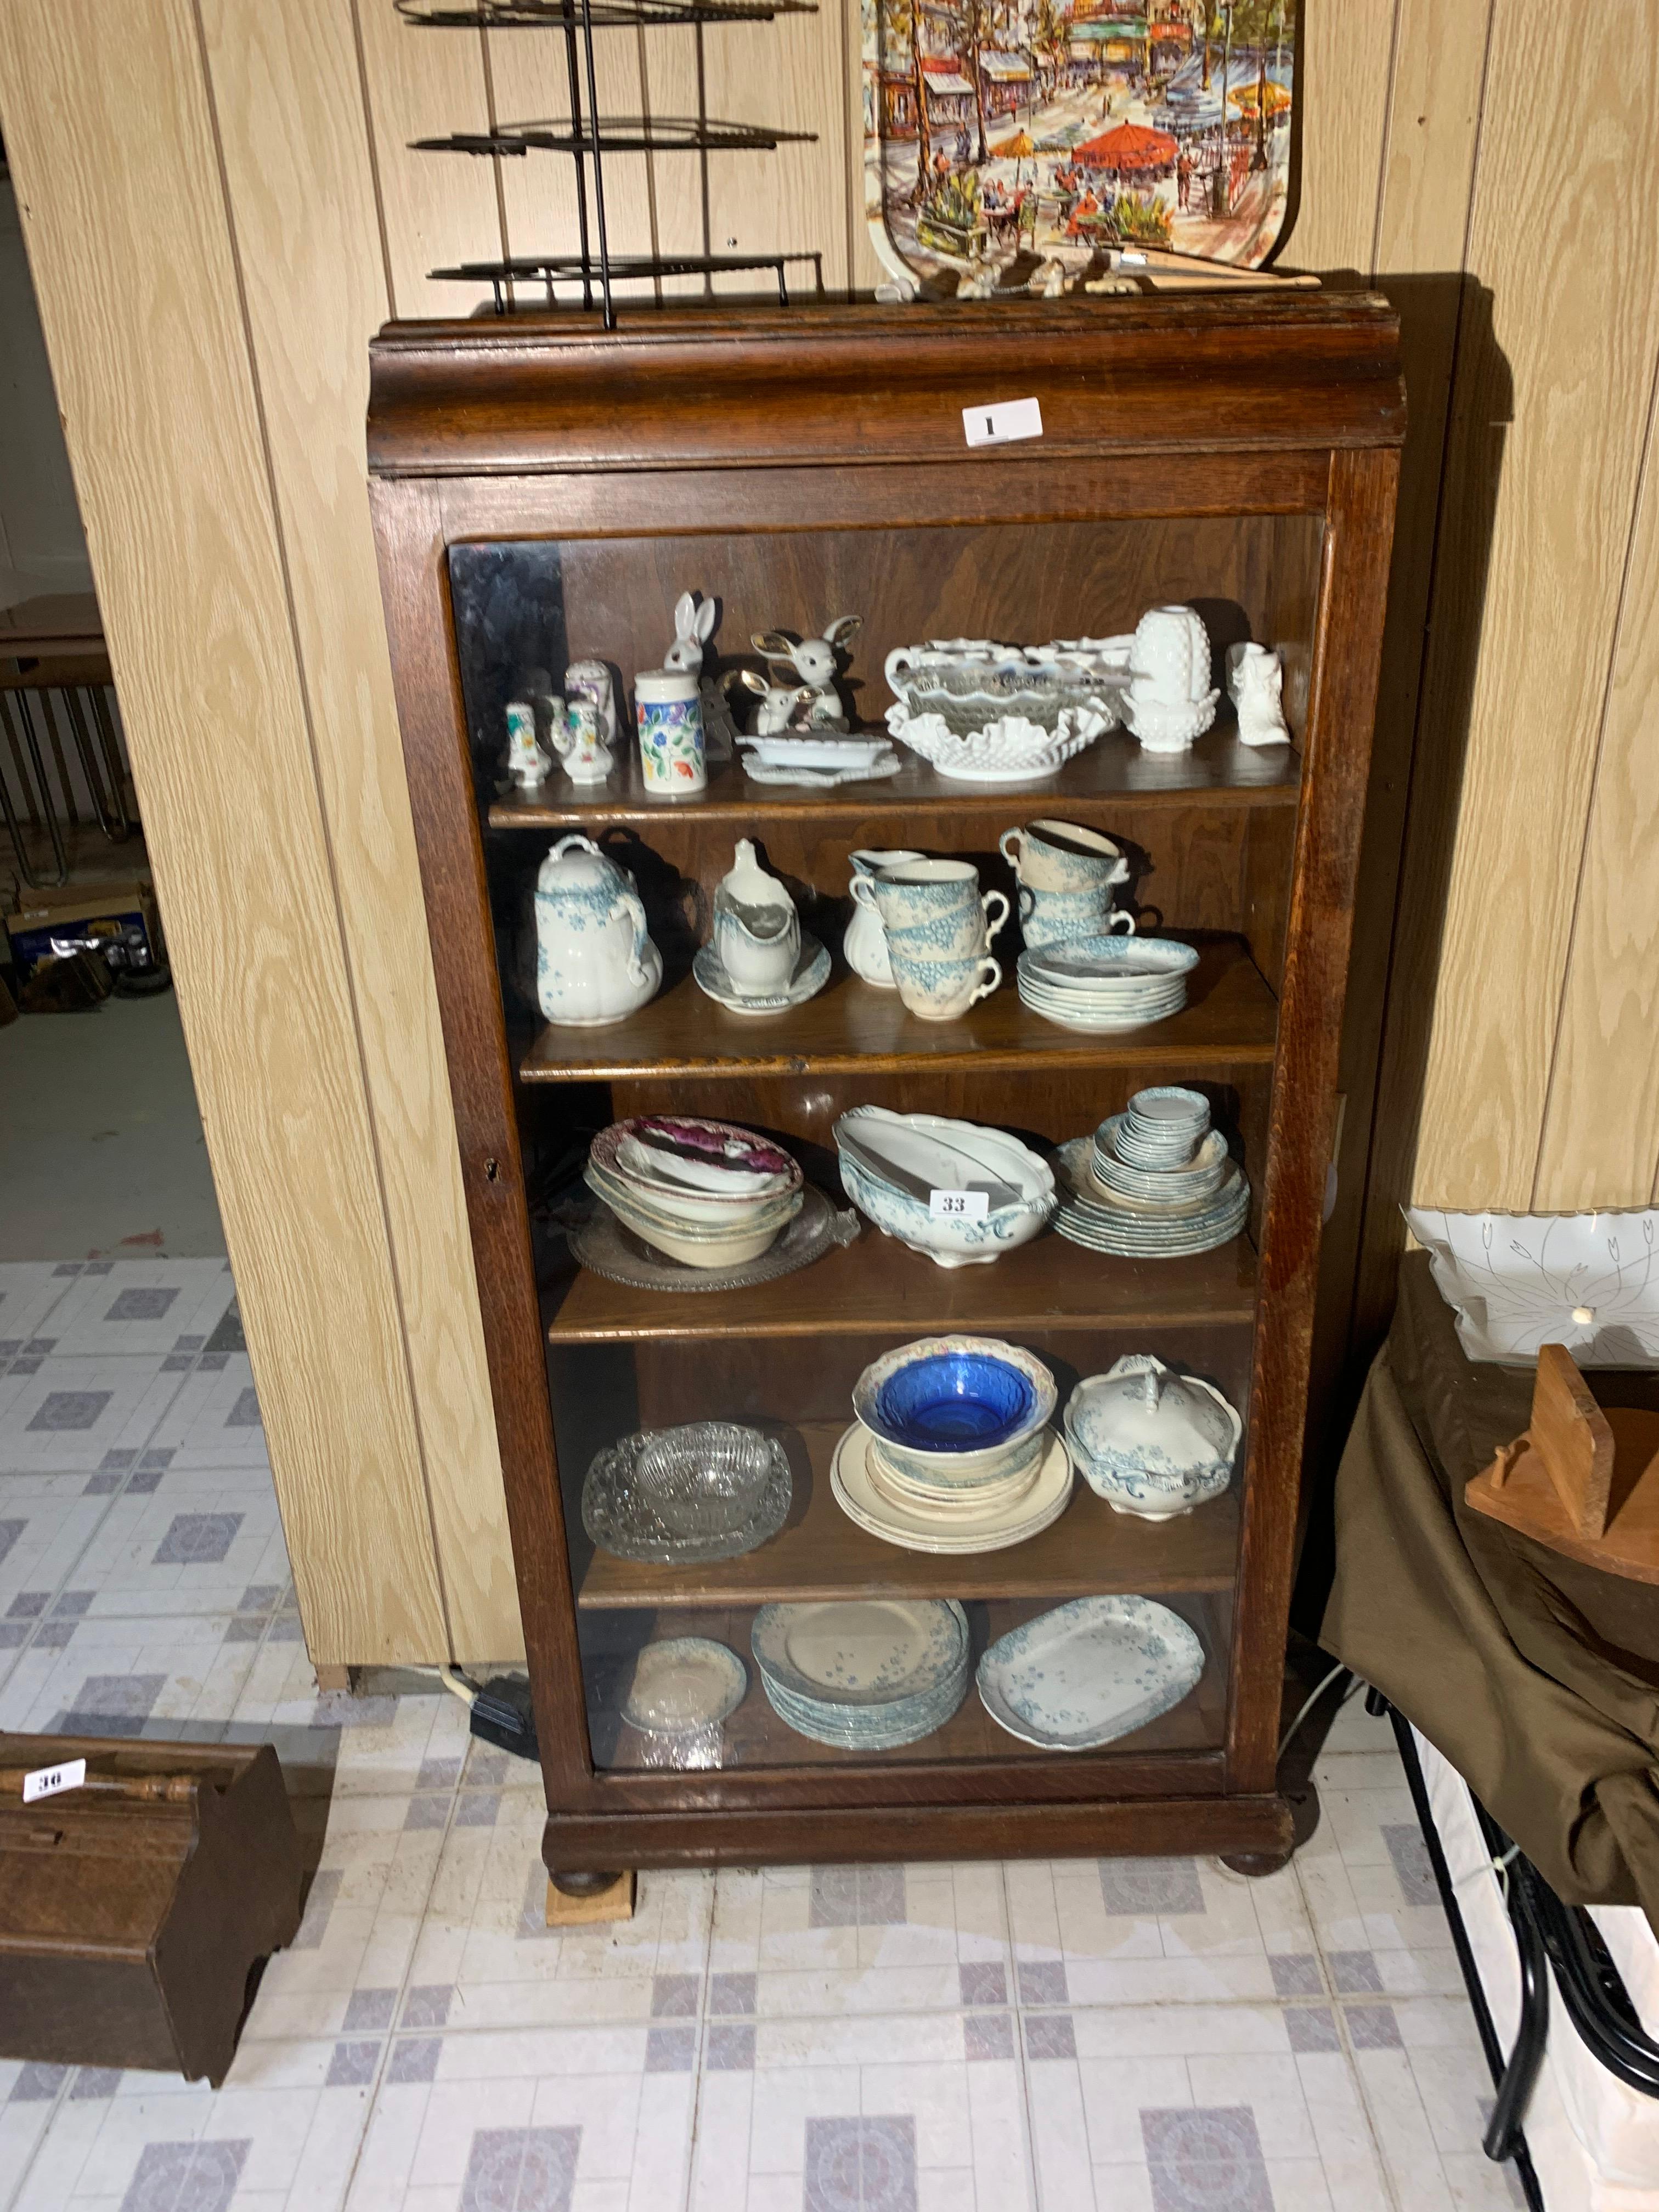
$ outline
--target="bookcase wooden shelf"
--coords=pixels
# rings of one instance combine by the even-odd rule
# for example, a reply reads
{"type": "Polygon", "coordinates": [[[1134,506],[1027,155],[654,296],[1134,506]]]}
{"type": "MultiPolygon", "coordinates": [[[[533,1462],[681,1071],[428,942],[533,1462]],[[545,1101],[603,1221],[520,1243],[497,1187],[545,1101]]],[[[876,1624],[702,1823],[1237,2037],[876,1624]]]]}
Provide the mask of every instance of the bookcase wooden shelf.
{"type": "Polygon", "coordinates": [[[651,311],[605,332],[558,315],[387,326],[372,349],[371,497],[547,1794],[544,1855],[556,1880],[633,1865],[1210,1850],[1252,1871],[1283,1862],[1291,1833],[1274,1772],[1321,1222],[1403,414],[1394,315],[1369,295],[1264,296],[651,311]],[[817,790],[754,783],[739,757],[713,762],[707,791],[670,805],[645,793],[630,742],[605,785],[509,790],[501,779],[506,702],[579,658],[605,660],[623,679],[659,663],[684,589],[720,601],[716,653],[747,659],[750,632],[862,614],[848,699],[864,727],[882,726],[888,652],[929,635],[1036,640],[1127,631],[1149,605],[1197,605],[1216,648],[1252,636],[1280,651],[1294,744],[1257,751],[1239,743],[1229,708],[1189,752],[1160,757],[1114,730],[1043,783],[1011,789],[946,780],[912,756],[886,781],[817,790]],[[1247,1234],[1180,1261],[1108,1259],[1049,1233],[990,1266],[945,1273],[872,1229],[787,1279],[697,1296],[627,1286],[578,1267],[553,1233],[592,1132],[619,1115],[678,1107],[769,1130],[839,1206],[832,1124],[856,1103],[972,1118],[1048,1147],[1088,1132],[1147,1082],[1202,1087],[1253,1187],[1247,1234]],[[951,1595],[964,1605],[975,1647],[1053,1604],[1104,1592],[1158,1595],[1195,1627],[1206,1658],[1199,1688],[1164,1719],[1087,1755],[1038,1751],[999,1729],[975,1697],[921,1744],[864,1755],[819,1747],[789,1730],[755,1681],[714,1743],[681,1759],[629,1729],[621,1708],[642,1646],[678,1634],[715,1635],[745,1658],[755,1609],[774,1601],[951,1595]],[[1065,1392],[1126,1351],[1151,1351],[1214,1382],[1246,1419],[1235,1482],[1222,1499],[1164,1524],[1119,1516],[1082,1486],[1051,1528],[1002,1553],[942,1557],[882,1543],[841,1512],[829,1471],[862,1366],[912,1337],[956,1330],[1009,1337],[1046,1359],[1065,1392]],[[1139,924],[1200,947],[1186,1007],[1143,1030],[1083,1036],[1030,1012],[1012,988],[1017,924],[997,944],[1005,986],[958,1023],[921,1023],[842,963],[850,853],[868,845],[964,854],[1006,890],[1000,833],[1042,816],[1080,822],[1119,841],[1139,924]],[[749,1554],[704,1567],[635,1564],[595,1548],[579,1510],[590,1458],[633,1429],[713,1417],[769,1426],[791,1455],[795,1499],[783,1529],[749,1554]],[[668,980],[651,1003],[607,1029],[549,1026],[535,1006],[532,889],[551,839],[578,829],[634,871],[668,980]],[[689,971],[736,836],[754,838],[836,961],[830,983],[804,1006],[766,1019],[729,1013],[700,993],[689,971]],[[969,451],[962,409],[1033,396],[1041,438],[969,451]]]}

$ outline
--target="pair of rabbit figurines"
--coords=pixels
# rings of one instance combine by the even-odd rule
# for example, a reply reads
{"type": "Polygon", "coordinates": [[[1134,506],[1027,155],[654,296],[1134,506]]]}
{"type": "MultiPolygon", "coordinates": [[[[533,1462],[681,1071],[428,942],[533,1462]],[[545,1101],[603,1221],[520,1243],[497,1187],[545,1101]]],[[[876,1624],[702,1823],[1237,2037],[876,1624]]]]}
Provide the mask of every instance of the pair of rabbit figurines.
{"type": "MultiPolygon", "coordinates": [[[[745,668],[735,672],[737,682],[758,699],[755,734],[765,735],[793,730],[847,730],[848,720],[836,686],[840,653],[861,627],[861,617],[836,617],[819,636],[797,640],[779,629],[752,635],[752,647],[769,663],[769,675],[745,668]]],[[[704,653],[717,620],[717,603],[684,592],[675,607],[676,638],[665,656],[665,667],[700,677],[704,653]]]]}

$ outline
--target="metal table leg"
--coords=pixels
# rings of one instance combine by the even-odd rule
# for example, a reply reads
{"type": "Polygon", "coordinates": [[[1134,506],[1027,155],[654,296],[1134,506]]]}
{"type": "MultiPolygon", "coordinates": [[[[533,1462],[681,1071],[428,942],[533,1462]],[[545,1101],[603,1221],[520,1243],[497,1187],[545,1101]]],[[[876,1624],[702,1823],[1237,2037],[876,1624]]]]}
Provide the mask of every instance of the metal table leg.
{"type": "MultiPolygon", "coordinates": [[[[1366,1709],[1375,1718],[1386,1714],[1391,1723],[1479,2033],[1497,2095],[1482,2148],[1496,2162],[1513,2161],[1529,2212],[1546,2212],[1541,2189],[1522,2130],[1526,2110],[1542,2058],[1548,2020],[1548,1980],[1542,1948],[1529,1924],[1524,1940],[1516,1883],[1510,1885],[1510,1915],[1521,1953],[1522,2011],[1514,2048],[1506,2058],[1498,2039],[1428,1799],[1426,1786],[1409,1723],[1374,1686],[1367,1688],[1366,1709]]],[[[1486,1832],[1484,1810],[1476,1808],[1486,1832]]]]}
{"type": "MultiPolygon", "coordinates": [[[[69,882],[69,863],[64,840],[52,805],[51,792],[26,694],[20,690],[15,694],[23,732],[23,749],[20,753],[7,694],[0,691],[0,718],[3,719],[15,757],[31,764],[40,799],[40,813],[53,849],[56,864],[55,884],[62,885],[69,882]]],[[[41,883],[30,861],[9,801],[5,807],[8,829],[13,838],[21,873],[32,887],[40,888],[41,883]]]]}

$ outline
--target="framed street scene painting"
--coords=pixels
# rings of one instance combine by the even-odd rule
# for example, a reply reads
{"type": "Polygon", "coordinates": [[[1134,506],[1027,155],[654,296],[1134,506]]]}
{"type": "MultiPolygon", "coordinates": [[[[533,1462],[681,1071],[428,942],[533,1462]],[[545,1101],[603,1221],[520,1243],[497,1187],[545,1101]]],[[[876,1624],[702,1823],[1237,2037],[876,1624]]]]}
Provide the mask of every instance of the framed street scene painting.
{"type": "Polygon", "coordinates": [[[1124,250],[1178,255],[1246,269],[1260,267],[1279,241],[1291,203],[1297,0],[862,0],[866,210],[877,252],[898,291],[980,296],[1022,286],[1057,295],[1100,277],[1124,250]]]}

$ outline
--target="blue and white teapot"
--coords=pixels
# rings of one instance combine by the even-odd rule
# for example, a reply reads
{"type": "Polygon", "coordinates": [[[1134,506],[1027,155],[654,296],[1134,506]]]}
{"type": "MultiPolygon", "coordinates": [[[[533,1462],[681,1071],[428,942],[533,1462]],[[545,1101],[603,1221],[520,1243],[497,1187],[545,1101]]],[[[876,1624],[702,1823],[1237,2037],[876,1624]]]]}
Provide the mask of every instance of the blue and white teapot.
{"type": "Polygon", "coordinates": [[[538,950],[537,988],[541,1012],[550,1024],[592,1027],[621,1020],[652,999],[662,979],[661,956],[647,934],[647,918],[632,873],[612,860],[588,837],[573,833],[559,840],[539,867],[535,901],[538,950]]]}

